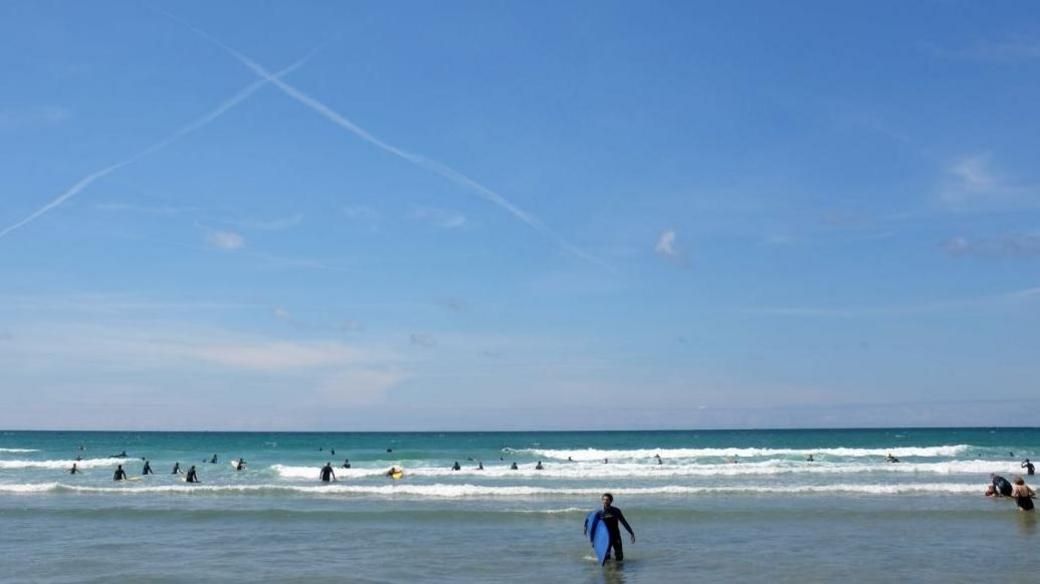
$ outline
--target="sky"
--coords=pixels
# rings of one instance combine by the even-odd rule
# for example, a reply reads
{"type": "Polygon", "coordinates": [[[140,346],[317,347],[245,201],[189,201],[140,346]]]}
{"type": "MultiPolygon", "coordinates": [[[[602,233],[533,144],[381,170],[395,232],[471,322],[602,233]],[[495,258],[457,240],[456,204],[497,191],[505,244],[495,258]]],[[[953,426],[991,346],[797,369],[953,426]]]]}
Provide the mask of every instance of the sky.
{"type": "Polygon", "coordinates": [[[9,0],[0,4],[0,425],[10,429],[444,430],[721,428],[1035,424],[1040,391],[1040,7],[1030,2],[702,2],[72,2],[9,0]]]}

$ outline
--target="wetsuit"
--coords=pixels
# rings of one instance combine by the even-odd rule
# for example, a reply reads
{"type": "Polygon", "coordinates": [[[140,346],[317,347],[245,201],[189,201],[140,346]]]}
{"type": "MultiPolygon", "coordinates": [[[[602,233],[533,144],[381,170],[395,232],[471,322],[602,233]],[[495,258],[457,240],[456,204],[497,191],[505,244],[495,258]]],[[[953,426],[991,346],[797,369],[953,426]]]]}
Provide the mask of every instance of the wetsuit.
{"type": "Polygon", "coordinates": [[[180,468],[179,463],[178,461],[173,468],[171,474],[177,474],[180,472],[180,468]]]}
{"type": "Polygon", "coordinates": [[[146,461],[143,468],[142,474],[145,475],[154,474],[154,473],[150,466],[150,463],[146,461]]]}
{"type": "Polygon", "coordinates": [[[195,469],[191,468],[187,473],[185,480],[189,483],[198,483],[199,481],[195,469]]]}
{"type": "Polygon", "coordinates": [[[992,480],[992,485],[997,493],[1002,496],[1011,496],[1013,489],[1011,483],[1001,476],[994,476],[992,480]]]}
{"type": "Polygon", "coordinates": [[[238,463],[236,465],[236,471],[240,471],[244,469],[245,465],[245,461],[243,459],[239,459],[238,463]]]}
{"type": "Polygon", "coordinates": [[[215,453],[209,462],[213,464],[216,464],[217,462],[217,456],[215,453]]]}
{"type": "Polygon", "coordinates": [[[454,471],[458,471],[462,469],[457,461],[453,464],[452,469],[454,471]]]}
{"type": "Polygon", "coordinates": [[[342,468],[349,469],[351,468],[351,465],[348,460],[345,460],[342,466],[342,468]]]}
{"type": "MultiPolygon", "coordinates": [[[[624,517],[620,509],[610,506],[597,512],[596,516],[607,527],[615,560],[622,561],[624,557],[622,540],[619,526],[619,522],[627,530],[630,535],[634,536],[634,532],[624,517]]],[[[610,550],[608,549],[607,558],[610,558],[610,550]]]]}
{"type": "Polygon", "coordinates": [[[1035,467],[1032,462],[1026,461],[1020,467],[1027,469],[1027,475],[1031,476],[1035,475],[1035,467]]]}
{"type": "Polygon", "coordinates": [[[1032,500],[1032,497],[1027,494],[1023,495],[1019,495],[1015,497],[1015,502],[1019,509],[1026,511],[1032,511],[1034,508],[1034,504],[1032,500]]]}
{"type": "Polygon", "coordinates": [[[320,475],[321,481],[325,482],[329,482],[334,477],[334,473],[331,465],[327,465],[322,467],[320,475]]]}
{"type": "Polygon", "coordinates": [[[125,471],[121,468],[117,468],[114,474],[113,480],[120,481],[126,479],[126,475],[125,471]]]}
{"type": "Polygon", "coordinates": [[[73,465],[69,471],[70,474],[76,474],[78,471],[78,469],[76,465],[73,465]]]}

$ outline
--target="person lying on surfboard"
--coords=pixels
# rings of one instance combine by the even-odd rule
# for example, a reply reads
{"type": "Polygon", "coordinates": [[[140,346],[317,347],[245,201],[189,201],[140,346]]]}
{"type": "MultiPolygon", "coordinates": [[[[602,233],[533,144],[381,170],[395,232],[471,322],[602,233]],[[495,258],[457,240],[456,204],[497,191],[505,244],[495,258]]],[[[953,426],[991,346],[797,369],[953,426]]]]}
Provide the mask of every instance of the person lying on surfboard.
{"type": "MultiPolygon", "coordinates": [[[[636,538],[634,532],[625,518],[621,510],[613,506],[613,497],[611,493],[604,493],[601,498],[603,508],[597,512],[596,517],[607,527],[611,543],[610,548],[607,552],[608,560],[613,549],[614,558],[618,561],[623,561],[624,555],[619,523],[627,530],[630,535],[631,543],[635,544],[636,538]]],[[[587,536],[589,525],[587,522],[584,529],[587,536]]]]}

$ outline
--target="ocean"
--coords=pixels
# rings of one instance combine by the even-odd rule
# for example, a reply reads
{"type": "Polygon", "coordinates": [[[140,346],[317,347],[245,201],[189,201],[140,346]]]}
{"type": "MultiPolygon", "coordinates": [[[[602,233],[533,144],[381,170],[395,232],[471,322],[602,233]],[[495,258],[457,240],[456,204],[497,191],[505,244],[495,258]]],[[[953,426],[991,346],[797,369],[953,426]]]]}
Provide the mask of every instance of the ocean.
{"type": "Polygon", "coordinates": [[[1012,502],[982,496],[992,471],[1009,478],[1022,473],[1021,460],[1040,456],[1040,429],[933,429],[471,433],[352,433],[0,432],[0,582],[313,582],[320,579],[350,582],[818,582],[980,582],[1040,582],[1040,540],[1035,513],[1019,513],[1012,502]],[[609,490],[636,531],[637,542],[625,544],[625,563],[598,566],[581,528],[585,516],[609,490]],[[184,470],[195,464],[201,483],[189,484],[170,472],[177,461],[184,470]],[[319,469],[331,461],[339,480],[326,484],[319,482],[319,469]],[[117,463],[136,481],[113,482],[117,463]],[[404,469],[403,479],[391,481],[385,473],[392,465],[404,469]],[[157,474],[141,477],[144,456],[157,474]],[[230,463],[240,457],[247,463],[241,472],[230,463]],[[67,473],[75,461],[82,473],[67,473]]]}

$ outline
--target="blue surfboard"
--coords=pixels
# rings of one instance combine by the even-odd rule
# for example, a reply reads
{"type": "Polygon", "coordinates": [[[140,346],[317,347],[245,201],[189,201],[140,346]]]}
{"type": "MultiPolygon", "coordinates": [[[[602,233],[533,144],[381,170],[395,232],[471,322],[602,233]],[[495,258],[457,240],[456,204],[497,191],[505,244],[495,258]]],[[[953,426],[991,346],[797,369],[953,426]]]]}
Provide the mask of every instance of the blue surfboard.
{"type": "Polygon", "coordinates": [[[610,538],[608,529],[598,516],[598,511],[589,513],[585,521],[586,529],[600,566],[605,564],[610,547],[610,538]]]}

